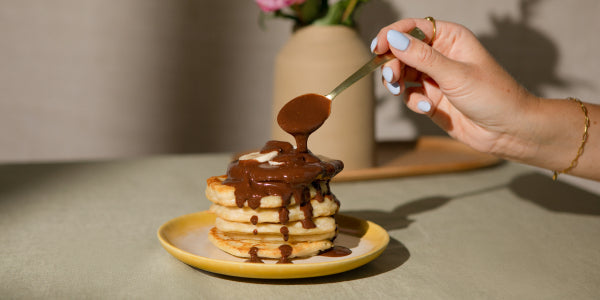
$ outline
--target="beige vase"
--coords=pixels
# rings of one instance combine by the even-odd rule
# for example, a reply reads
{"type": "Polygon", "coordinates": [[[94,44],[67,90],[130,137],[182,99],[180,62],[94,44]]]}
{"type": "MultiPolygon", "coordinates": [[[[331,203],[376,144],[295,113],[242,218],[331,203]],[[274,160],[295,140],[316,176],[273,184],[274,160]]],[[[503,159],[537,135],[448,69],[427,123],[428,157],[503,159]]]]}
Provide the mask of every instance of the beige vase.
{"type": "MultiPolygon", "coordinates": [[[[276,57],[274,76],[274,93],[272,117],[276,120],[277,113],[284,104],[297,96],[308,93],[327,94],[342,81],[370,59],[371,55],[366,46],[360,39],[356,31],[345,26],[309,26],[295,31],[276,57]]],[[[374,156],[374,102],[373,79],[372,75],[362,79],[333,99],[331,115],[322,127],[310,136],[307,147],[315,154],[342,160],[346,170],[368,168],[373,166],[374,156]]],[[[274,120],[271,138],[293,142],[293,138],[278,127],[274,120]]]]}

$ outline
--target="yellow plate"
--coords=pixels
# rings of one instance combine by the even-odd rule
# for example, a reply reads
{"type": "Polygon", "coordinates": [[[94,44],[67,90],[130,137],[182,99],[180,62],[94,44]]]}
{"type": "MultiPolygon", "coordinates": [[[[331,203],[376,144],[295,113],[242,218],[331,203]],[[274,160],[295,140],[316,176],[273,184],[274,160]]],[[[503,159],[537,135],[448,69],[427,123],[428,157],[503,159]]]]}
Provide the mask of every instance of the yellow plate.
{"type": "Polygon", "coordinates": [[[181,216],[171,220],[161,226],[158,231],[158,238],[163,247],[174,257],[191,266],[210,272],[233,276],[250,278],[277,279],[314,277],[339,273],[359,267],[373,260],[383,252],[389,241],[389,236],[383,228],[374,223],[349,216],[337,215],[336,220],[338,224],[339,234],[335,241],[336,245],[347,247],[352,250],[352,254],[342,257],[334,257],[316,256],[305,259],[295,259],[292,264],[277,264],[273,261],[265,260],[265,264],[247,263],[244,258],[240,258],[227,254],[216,247],[207,239],[209,229],[213,227],[215,215],[209,212],[205,211],[181,216]]]}

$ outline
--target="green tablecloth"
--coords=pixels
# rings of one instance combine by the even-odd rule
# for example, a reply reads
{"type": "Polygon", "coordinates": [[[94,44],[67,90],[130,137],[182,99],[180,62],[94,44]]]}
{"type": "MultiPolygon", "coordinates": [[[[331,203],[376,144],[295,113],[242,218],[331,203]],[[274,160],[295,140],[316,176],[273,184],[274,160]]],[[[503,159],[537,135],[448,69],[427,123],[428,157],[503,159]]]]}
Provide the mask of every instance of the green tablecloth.
{"type": "Polygon", "coordinates": [[[255,280],[216,275],[187,266],[168,254],[159,244],[155,233],[159,226],[177,216],[208,209],[210,203],[204,196],[205,178],[225,173],[229,154],[208,154],[204,155],[174,156],[100,162],[2,165],[0,171],[0,298],[57,298],[290,299],[302,298],[329,299],[346,298],[417,299],[600,299],[600,197],[561,182],[557,182],[517,164],[507,163],[491,168],[458,173],[357,182],[333,183],[331,188],[341,201],[343,213],[371,220],[388,230],[391,241],[386,251],[376,260],[360,268],[340,274],[317,278],[293,280],[255,280]]]}

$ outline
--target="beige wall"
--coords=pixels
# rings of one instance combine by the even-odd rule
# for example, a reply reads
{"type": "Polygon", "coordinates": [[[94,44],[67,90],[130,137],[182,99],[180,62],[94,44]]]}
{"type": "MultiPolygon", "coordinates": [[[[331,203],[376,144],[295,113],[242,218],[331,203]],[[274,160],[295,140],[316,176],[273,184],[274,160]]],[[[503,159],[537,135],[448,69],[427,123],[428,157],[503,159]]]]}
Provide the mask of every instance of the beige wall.
{"type": "MultiPolygon", "coordinates": [[[[289,35],[290,24],[284,21],[268,21],[266,31],[257,26],[257,9],[252,1],[189,1],[129,0],[125,1],[75,0],[34,1],[30,0],[0,0],[0,161],[60,160],[122,157],[163,153],[218,151],[237,151],[260,146],[269,136],[273,57],[289,35]]],[[[380,27],[402,17],[423,17],[428,15],[465,24],[475,32],[506,67],[530,89],[542,95],[561,97],[572,95],[600,104],[600,60],[597,56],[600,40],[595,33],[600,24],[596,16],[600,9],[600,0],[538,1],[525,10],[519,0],[455,0],[387,1],[375,0],[364,7],[360,18],[361,30],[366,46],[380,27]]],[[[380,139],[408,139],[420,134],[440,133],[428,120],[405,111],[400,104],[378,85],[377,134],[380,139]]]]}
{"type": "Polygon", "coordinates": [[[246,147],[265,137],[270,121],[260,112],[269,110],[271,82],[271,58],[287,36],[289,24],[274,22],[264,33],[257,25],[257,7],[250,1],[159,1],[137,0],[119,1],[77,0],[39,1],[3,1],[0,8],[0,160],[76,159],[116,157],[171,152],[220,151],[246,147]],[[240,111],[257,111],[254,116],[240,116],[240,111]]]}

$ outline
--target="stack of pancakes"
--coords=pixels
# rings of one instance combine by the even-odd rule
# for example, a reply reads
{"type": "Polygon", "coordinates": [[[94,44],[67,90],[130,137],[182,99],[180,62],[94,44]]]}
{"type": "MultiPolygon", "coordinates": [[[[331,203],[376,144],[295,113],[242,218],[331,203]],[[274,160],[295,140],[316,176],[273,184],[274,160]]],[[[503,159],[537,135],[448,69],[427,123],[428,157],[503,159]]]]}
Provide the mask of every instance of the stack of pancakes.
{"type": "MultiPolygon", "coordinates": [[[[282,156],[291,151],[291,147],[282,148],[279,143],[272,152],[273,144],[265,150],[244,156],[230,165],[228,175],[210,177],[207,181],[206,197],[213,203],[209,210],[217,215],[215,225],[209,233],[209,239],[220,249],[235,256],[248,258],[253,262],[261,262],[260,258],[277,259],[281,262],[289,262],[290,258],[310,257],[333,247],[333,240],[338,234],[334,216],[339,208],[339,202],[329,190],[329,179],[342,169],[343,165],[318,172],[310,176],[310,181],[282,182],[276,178],[261,179],[257,174],[264,169],[273,169],[271,173],[284,174],[283,178],[288,178],[290,164],[281,158],[279,163],[277,157],[282,156]],[[244,172],[234,172],[234,168],[243,169],[244,172]]],[[[293,164],[294,169],[305,167],[293,164]]],[[[329,163],[320,161],[320,165],[329,163]]]]}

